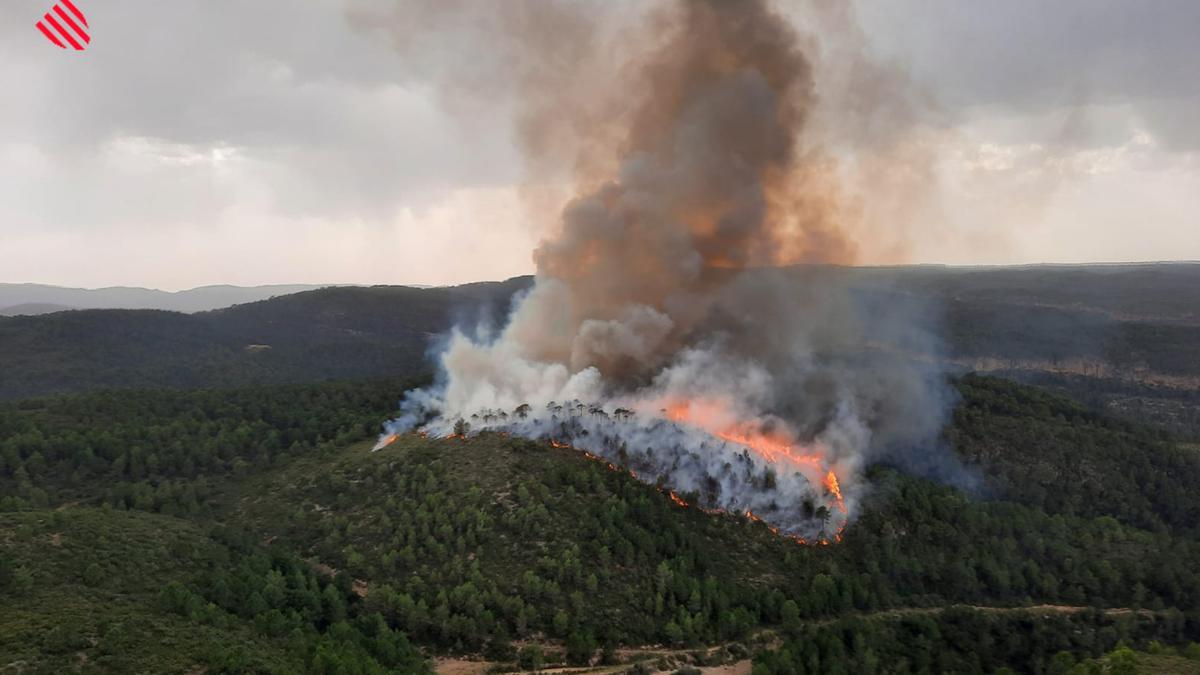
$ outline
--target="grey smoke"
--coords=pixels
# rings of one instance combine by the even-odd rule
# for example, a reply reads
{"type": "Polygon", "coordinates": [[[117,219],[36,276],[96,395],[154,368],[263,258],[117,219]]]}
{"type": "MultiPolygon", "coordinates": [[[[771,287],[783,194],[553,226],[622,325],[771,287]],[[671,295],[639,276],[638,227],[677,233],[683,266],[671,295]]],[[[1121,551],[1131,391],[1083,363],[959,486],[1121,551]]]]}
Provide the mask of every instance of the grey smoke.
{"type": "MultiPolygon", "coordinates": [[[[814,538],[844,525],[865,490],[862,471],[871,460],[917,452],[934,459],[949,400],[945,379],[932,362],[915,357],[936,351],[936,342],[910,307],[866,305],[837,263],[854,262],[858,210],[847,201],[836,162],[823,149],[822,125],[812,126],[818,99],[806,43],[766,0],[708,0],[657,5],[643,26],[625,36],[629,57],[608,85],[586,92],[602,111],[619,109],[618,124],[586,128],[594,110],[572,120],[577,105],[548,96],[537,77],[524,120],[552,120],[550,130],[585,129],[568,150],[600,153],[613,159],[579,159],[581,192],[563,209],[559,230],[536,249],[537,281],[495,337],[453,331],[439,360],[443,375],[433,388],[408,394],[389,434],[420,426],[431,435],[450,435],[457,423],[565,442],[634,467],[642,478],[700,494],[705,507],[753,511],[787,532],[814,538]],[[826,478],[833,472],[846,499],[844,512],[826,478]],[[598,179],[591,170],[608,165],[612,171],[598,179]],[[762,478],[768,469],[778,478],[772,486],[762,478]]],[[[500,61],[517,64],[517,85],[529,85],[527,49],[547,42],[542,23],[504,22],[529,40],[519,41],[522,58],[512,58],[512,36],[498,39],[500,61]]],[[[500,10],[522,16],[522,3],[500,10]]],[[[590,63],[572,52],[572,63],[590,63]]]]}

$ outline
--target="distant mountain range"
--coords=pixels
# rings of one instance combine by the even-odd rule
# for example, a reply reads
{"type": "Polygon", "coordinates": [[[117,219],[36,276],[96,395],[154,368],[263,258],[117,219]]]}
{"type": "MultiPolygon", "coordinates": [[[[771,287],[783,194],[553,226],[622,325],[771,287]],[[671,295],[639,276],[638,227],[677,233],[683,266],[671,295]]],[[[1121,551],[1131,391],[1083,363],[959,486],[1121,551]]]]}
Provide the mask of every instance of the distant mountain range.
{"type": "Polygon", "coordinates": [[[34,316],[75,309],[74,307],[50,303],[24,303],[22,304],[0,308],[0,316],[12,317],[17,316],[34,316]]]}
{"type": "Polygon", "coordinates": [[[37,315],[72,309],[154,309],[189,313],[216,309],[325,287],[321,285],[302,284],[250,286],[218,285],[204,286],[176,292],[134,287],[111,287],[95,289],[72,288],[49,285],[0,283],[0,316],[37,315]]]}

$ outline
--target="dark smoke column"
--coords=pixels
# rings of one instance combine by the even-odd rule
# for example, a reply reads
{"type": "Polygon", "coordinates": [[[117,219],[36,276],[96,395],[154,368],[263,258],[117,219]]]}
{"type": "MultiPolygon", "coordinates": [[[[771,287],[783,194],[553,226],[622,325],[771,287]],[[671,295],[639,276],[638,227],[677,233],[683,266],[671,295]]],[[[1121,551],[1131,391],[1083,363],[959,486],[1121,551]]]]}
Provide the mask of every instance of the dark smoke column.
{"type": "Polygon", "coordinates": [[[647,51],[647,61],[631,66],[632,79],[619,94],[631,105],[617,176],[566,206],[560,236],[544,242],[535,253],[539,280],[560,283],[567,289],[554,302],[570,302],[560,342],[535,346],[529,357],[568,363],[573,372],[596,365],[607,378],[658,367],[681,346],[680,341],[706,314],[715,286],[730,278],[730,270],[800,261],[843,262],[851,258],[850,247],[838,231],[836,202],[819,179],[824,168],[799,162],[798,143],[814,101],[811,69],[790,26],[761,0],[680,2],[652,19],[661,26],[662,42],[647,51]]]}

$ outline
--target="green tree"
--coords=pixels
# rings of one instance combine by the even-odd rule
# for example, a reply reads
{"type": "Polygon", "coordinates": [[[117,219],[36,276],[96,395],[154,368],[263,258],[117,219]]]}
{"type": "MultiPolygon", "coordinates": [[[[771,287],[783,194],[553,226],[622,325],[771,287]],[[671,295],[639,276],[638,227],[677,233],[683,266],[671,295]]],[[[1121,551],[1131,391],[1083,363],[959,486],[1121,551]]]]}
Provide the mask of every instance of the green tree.
{"type": "Polygon", "coordinates": [[[576,665],[589,665],[596,650],[596,642],[592,634],[576,630],[568,638],[566,642],[566,657],[569,664],[576,665]]]}
{"type": "Polygon", "coordinates": [[[1067,675],[1076,664],[1076,659],[1070,652],[1064,651],[1060,651],[1051,658],[1047,666],[1047,671],[1048,675],[1067,675]]]}
{"type": "Polygon", "coordinates": [[[518,656],[518,666],[524,670],[533,671],[541,670],[545,663],[543,651],[540,646],[534,645],[528,645],[520,649],[518,656]]]}
{"type": "Polygon", "coordinates": [[[553,629],[556,635],[561,636],[566,636],[570,626],[570,618],[566,611],[559,609],[554,615],[552,622],[553,629]]]}
{"type": "Polygon", "coordinates": [[[1107,655],[1106,659],[1108,667],[1107,672],[1111,675],[1137,675],[1138,671],[1137,655],[1133,650],[1128,647],[1123,646],[1114,650],[1107,655]]]}

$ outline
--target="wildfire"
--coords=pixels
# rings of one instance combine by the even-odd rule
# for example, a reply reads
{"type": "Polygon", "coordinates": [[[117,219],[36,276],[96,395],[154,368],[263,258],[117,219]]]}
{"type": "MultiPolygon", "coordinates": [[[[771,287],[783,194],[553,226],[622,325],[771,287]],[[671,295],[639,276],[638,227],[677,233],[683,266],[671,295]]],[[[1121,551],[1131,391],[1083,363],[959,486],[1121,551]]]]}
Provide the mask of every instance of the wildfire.
{"type": "MultiPolygon", "coordinates": [[[[761,525],[774,534],[802,545],[809,545],[809,540],[794,534],[786,534],[747,508],[743,513],[747,519],[761,525]]],[[[586,458],[604,465],[610,471],[628,473],[630,477],[638,478],[636,473],[613,464],[601,456],[590,453],[585,450],[577,450],[586,458]]],[[[838,479],[832,470],[826,474],[826,488],[838,499],[838,507],[845,513],[845,503],[841,501],[841,491],[838,485],[838,479]]],[[[664,489],[659,486],[658,490],[680,508],[692,508],[692,504],[673,490],[664,489]]],[[[707,508],[696,506],[699,511],[711,515],[720,515],[728,513],[725,509],[715,508],[707,508]]],[[[570,444],[557,441],[550,437],[550,444],[555,448],[571,448],[570,444]]],[[[827,546],[832,542],[827,537],[811,543],[827,546]]],[[[833,542],[841,542],[841,526],[833,537],[833,542]]]]}
{"type": "Polygon", "coordinates": [[[762,524],[775,534],[781,534],[778,528],[770,525],[763,519],[748,509],[744,513],[747,518],[753,522],[762,524]]]}
{"type": "Polygon", "coordinates": [[[390,445],[399,439],[397,434],[390,434],[384,438],[379,441],[376,446],[376,449],[380,449],[390,445]]]}
{"type": "Polygon", "coordinates": [[[833,470],[829,470],[824,479],[824,485],[829,492],[835,497],[838,508],[843,513],[847,512],[846,507],[841,492],[837,477],[833,470]]]}
{"type": "Polygon", "coordinates": [[[821,466],[821,457],[814,454],[803,454],[796,451],[794,447],[785,441],[760,433],[740,433],[733,431],[719,431],[714,434],[721,438],[746,447],[756,451],[768,461],[772,463],[777,463],[781,456],[795,463],[816,466],[821,466]]]}
{"type": "MultiPolygon", "coordinates": [[[[586,451],[580,450],[580,452],[588,459],[604,464],[608,470],[616,472],[623,472],[622,468],[597,455],[586,451]]],[[[567,448],[571,446],[564,444],[560,444],[552,440],[551,443],[554,447],[561,448],[567,448]]],[[[626,471],[631,476],[636,478],[636,474],[632,471],[626,471]]]]}
{"type": "MultiPolygon", "coordinates": [[[[730,417],[729,409],[716,401],[678,401],[670,404],[663,410],[669,419],[697,426],[720,438],[748,448],[770,463],[778,463],[782,458],[797,464],[821,469],[825,466],[824,457],[818,453],[804,453],[783,435],[762,432],[745,423],[720,424],[713,421],[730,417]]],[[[845,515],[847,511],[837,475],[833,469],[828,469],[822,481],[827,492],[832,495],[839,511],[845,515]]],[[[758,517],[748,513],[755,521],[758,517]]]]}
{"type": "MultiPolygon", "coordinates": [[[[830,500],[829,507],[835,506],[843,515],[847,512],[838,477],[820,452],[805,452],[782,433],[761,431],[753,423],[733,421],[728,407],[716,402],[683,401],[675,403],[662,410],[663,415],[673,421],[693,425],[714,436],[746,448],[771,464],[783,462],[813,468],[818,476],[823,469],[824,473],[820,480],[830,500]]],[[[831,536],[826,536],[824,528],[820,538],[810,540],[797,535],[787,534],[748,509],[733,514],[742,514],[751,522],[761,524],[771,532],[801,545],[817,545],[826,546],[842,540],[843,521],[831,536]]],[[[599,463],[611,471],[625,473],[634,478],[637,474],[598,455],[574,448],[570,443],[551,438],[545,438],[551,447],[558,449],[575,450],[588,459],[599,463]]],[[[726,510],[694,505],[674,491],[662,486],[655,488],[677,506],[687,509],[693,508],[711,515],[727,514],[726,510]]],[[[393,436],[385,439],[389,443],[395,440],[393,436]]]]}
{"type": "Polygon", "coordinates": [[[744,514],[750,521],[761,524],[774,534],[788,539],[800,545],[807,545],[808,541],[804,538],[797,535],[786,535],[781,532],[779,528],[771,525],[750,510],[746,510],[744,514]]]}
{"type": "Polygon", "coordinates": [[[722,439],[751,449],[771,463],[777,463],[782,457],[795,463],[816,467],[822,466],[822,456],[814,453],[802,453],[785,437],[779,434],[770,434],[749,428],[743,424],[735,424],[714,428],[711,422],[711,418],[725,416],[723,409],[719,404],[691,401],[675,402],[668,406],[665,411],[669,419],[678,422],[684,422],[697,426],[722,439]],[[717,410],[721,410],[721,414],[713,414],[717,410]]]}

